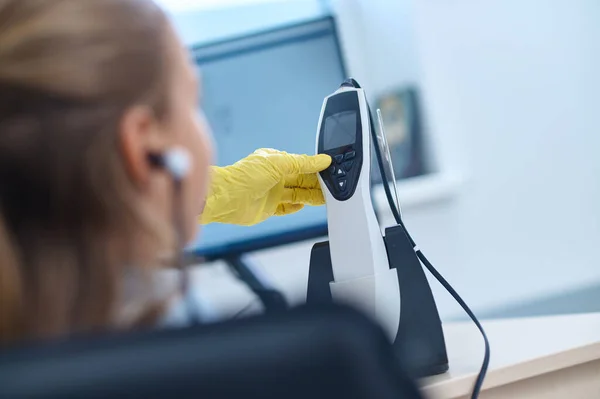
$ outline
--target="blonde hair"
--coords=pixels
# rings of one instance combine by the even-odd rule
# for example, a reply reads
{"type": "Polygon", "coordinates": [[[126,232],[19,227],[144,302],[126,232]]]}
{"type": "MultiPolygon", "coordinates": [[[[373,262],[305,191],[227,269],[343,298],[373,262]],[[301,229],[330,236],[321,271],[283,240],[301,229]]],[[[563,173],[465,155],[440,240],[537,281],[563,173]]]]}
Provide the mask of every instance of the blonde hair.
{"type": "Polygon", "coordinates": [[[132,241],[144,232],[157,239],[162,234],[150,216],[136,206],[134,187],[127,174],[119,151],[118,134],[119,124],[126,109],[138,104],[150,106],[159,119],[168,115],[168,21],[157,5],[147,0],[0,0],[0,344],[104,328],[112,324],[122,295],[121,283],[127,267],[137,265],[138,259],[132,241]]]}

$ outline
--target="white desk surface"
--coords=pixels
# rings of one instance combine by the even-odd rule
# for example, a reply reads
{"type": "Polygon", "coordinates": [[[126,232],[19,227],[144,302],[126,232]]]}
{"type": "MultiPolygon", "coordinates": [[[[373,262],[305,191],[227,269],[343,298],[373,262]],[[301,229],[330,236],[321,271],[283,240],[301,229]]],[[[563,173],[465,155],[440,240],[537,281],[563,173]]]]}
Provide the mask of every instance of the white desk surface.
{"type": "MultiPolygon", "coordinates": [[[[491,346],[491,357],[489,369],[482,391],[592,361],[600,359],[600,313],[592,313],[509,319],[486,320],[482,322],[491,346]]],[[[444,323],[444,330],[450,369],[446,374],[427,378],[422,381],[424,394],[429,398],[438,399],[448,399],[470,394],[483,359],[484,347],[483,340],[474,324],[470,322],[444,323]]]]}

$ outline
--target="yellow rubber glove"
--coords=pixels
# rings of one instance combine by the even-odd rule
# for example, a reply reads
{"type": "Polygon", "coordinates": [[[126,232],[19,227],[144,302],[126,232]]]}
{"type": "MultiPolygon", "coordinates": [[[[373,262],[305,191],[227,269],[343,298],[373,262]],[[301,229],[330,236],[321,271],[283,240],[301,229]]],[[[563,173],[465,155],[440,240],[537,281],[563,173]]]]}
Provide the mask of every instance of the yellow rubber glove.
{"type": "Polygon", "coordinates": [[[325,201],[316,174],[331,165],[331,157],[323,154],[312,156],[291,154],[271,149],[259,149],[252,154],[230,166],[222,167],[211,167],[212,181],[203,213],[200,218],[201,224],[220,223],[250,226],[261,222],[274,215],[280,216],[294,213],[300,210],[306,205],[323,205],[325,201]]]}

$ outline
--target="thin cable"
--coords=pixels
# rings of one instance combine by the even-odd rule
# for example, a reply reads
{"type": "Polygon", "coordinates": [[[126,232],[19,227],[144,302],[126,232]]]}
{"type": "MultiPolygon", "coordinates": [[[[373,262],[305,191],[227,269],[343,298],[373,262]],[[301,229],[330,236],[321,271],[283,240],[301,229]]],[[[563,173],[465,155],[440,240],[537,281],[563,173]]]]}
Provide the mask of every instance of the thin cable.
{"type": "Polygon", "coordinates": [[[233,315],[232,318],[233,319],[237,319],[241,317],[259,301],[260,300],[254,299],[248,303],[240,310],[233,315]]]}
{"type": "MultiPolygon", "coordinates": [[[[471,395],[471,399],[478,399],[489,365],[490,355],[490,345],[486,333],[477,318],[468,306],[460,296],[440,273],[433,266],[418,247],[406,228],[402,220],[401,215],[394,202],[393,197],[387,182],[387,178],[384,171],[383,156],[378,145],[375,145],[374,148],[384,188],[389,205],[397,224],[401,227],[408,238],[419,260],[438,281],[451,295],[475,324],[483,337],[485,349],[484,358],[471,395]]],[[[369,120],[370,120],[372,140],[376,142],[377,138],[374,126],[372,114],[368,106],[369,120]]],[[[359,88],[358,83],[352,79],[347,79],[344,84],[359,88]]]]}
{"type": "Polygon", "coordinates": [[[183,249],[185,245],[185,240],[184,236],[185,224],[182,203],[182,184],[181,180],[173,176],[173,189],[174,193],[172,207],[172,216],[174,220],[174,224],[176,237],[175,244],[176,246],[174,264],[180,273],[179,284],[180,293],[181,293],[187,317],[191,325],[196,325],[201,324],[200,312],[196,301],[192,294],[190,287],[190,268],[188,262],[185,261],[183,249]]]}
{"type": "MultiPolygon", "coordinates": [[[[484,358],[474,386],[471,398],[474,399],[478,398],[480,392],[488,369],[490,357],[490,345],[486,334],[481,324],[465,302],[447,281],[432,265],[421,251],[417,249],[416,254],[429,271],[452,296],[469,316],[480,332],[484,340],[485,349],[484,358]]],[[[408,236],[406,229],[404,230],[408,236]]]]}
{"type": "Polygon", "coordinates": [[[408,238],[418,258],[427,269],[456,301],[470,318],[477,327],[483,337],[485,349],[483,362],[479,372],[471,395],[471,399],[477,399],[480,392],[488,370],[490,357],[490,345],[485,331],[477,318],[468,306],[456,291],[450,284],[435,268],[418,247],[401,219],[398,211],[395,207],[391,207],[395,219],[401,227],[408,238]]]}

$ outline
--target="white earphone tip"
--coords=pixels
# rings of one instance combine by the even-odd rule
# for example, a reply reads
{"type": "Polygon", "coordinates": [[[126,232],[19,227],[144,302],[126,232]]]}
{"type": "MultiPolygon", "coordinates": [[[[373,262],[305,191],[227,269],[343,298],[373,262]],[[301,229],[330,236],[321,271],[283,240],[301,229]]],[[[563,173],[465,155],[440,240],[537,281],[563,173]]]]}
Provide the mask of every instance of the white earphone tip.
{"type": "Polygon", "coordinates": [[[164,157],[165,161],[165,165],[174,178],[181,180],[187,176],[191,169],[192,165],[192,160],[189,151],[184,148],[180,147],[176,147],[171,149],[166,152],[164,157]]]}

